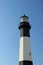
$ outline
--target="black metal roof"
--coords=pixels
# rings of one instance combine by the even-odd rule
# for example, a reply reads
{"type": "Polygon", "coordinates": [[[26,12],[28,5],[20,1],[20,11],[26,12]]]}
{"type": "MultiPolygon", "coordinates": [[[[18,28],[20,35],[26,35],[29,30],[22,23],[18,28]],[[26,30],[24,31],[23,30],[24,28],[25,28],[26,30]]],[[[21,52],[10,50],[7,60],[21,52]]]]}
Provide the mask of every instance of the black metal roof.
{"type": "Polygon", "coordinates": [[[24,13],[24,15],[19,18],[27,17],[27,18],[29,17],[27,16],[26,16],[24,13]]]}

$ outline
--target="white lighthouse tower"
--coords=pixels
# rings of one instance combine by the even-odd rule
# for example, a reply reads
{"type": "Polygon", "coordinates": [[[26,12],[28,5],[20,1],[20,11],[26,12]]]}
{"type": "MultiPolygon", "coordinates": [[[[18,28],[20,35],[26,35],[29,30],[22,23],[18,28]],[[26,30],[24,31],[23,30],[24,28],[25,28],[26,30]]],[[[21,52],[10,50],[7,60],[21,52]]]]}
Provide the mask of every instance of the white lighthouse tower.
{"type": "Polygon", "coordinates": [[[19,57],[19,65],[33,65],[31,52],[30,39],[30,31],[31,27],[28,21],[28,16],[24,16],[26,15],[23,16],[19,19],[21,20],[20,23],[19,27],[20,33],[20,44],[19,57]]]}

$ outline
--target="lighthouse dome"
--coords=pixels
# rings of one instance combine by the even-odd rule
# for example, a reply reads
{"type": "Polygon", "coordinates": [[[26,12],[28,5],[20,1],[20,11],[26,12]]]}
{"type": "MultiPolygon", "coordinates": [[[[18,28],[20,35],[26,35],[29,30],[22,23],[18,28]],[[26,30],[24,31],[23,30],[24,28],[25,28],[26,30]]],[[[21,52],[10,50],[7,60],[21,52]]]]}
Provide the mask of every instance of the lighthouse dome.
{"type": "Polygon", "coordinates": [[[20,18],[21,22],[28,22],[28,16],[24,16],[26,15],[23,16],[20,18]]]}

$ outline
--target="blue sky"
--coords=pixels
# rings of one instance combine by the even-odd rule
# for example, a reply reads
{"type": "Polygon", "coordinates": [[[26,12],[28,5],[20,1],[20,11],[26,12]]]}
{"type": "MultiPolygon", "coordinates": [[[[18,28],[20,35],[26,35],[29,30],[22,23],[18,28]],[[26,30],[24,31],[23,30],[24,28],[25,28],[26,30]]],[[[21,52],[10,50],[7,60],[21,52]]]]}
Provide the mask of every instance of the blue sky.
{"type": "Polygon", "coordinates": [[[19,32],[18,28],[20,21],[20,17],[25,14],[26,15],[29,17],[29,21],[32,27],[30,32],[31,34],[31,38],[30,36],[31,42],[32,55],[33,63],[35,65],[43,65],[43,0],[0,0],[0,65],[18,65],[19,64],[18,60],[19,58],[19,48],[20,42],[19,44],[20,36],[20,30],[19,32]]]}

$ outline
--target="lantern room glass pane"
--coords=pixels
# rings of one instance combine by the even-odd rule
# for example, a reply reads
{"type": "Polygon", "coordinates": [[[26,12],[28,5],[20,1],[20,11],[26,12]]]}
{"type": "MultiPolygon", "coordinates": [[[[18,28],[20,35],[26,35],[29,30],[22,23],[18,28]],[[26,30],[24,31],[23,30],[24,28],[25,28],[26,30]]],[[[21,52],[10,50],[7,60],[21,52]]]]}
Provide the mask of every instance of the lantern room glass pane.
{"type": "Polygon", "coordinates": [[[28,22],[28,18],[27,17],[23,17],[22,19],[21,17],[21,22],[28,22]]]}

